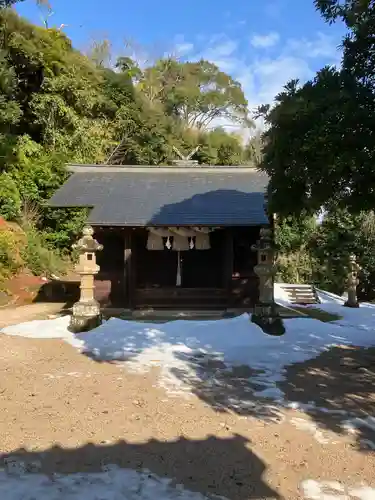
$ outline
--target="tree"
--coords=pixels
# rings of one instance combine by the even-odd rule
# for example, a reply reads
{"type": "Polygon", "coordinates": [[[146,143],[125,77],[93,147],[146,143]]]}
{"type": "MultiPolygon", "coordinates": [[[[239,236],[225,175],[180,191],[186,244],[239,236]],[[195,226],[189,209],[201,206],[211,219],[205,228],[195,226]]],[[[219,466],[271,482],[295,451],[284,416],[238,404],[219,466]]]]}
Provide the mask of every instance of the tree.
{"type": "MultiPolygon", "coordinates": [[[[20,217],[23,203],[31,201],[40,212],[37,228],[47,236],[47,240],[60,248],[69,244],[75,229],[80,229],[83,220],[82,211],[54,212],[46,208],[46,201],[66,178],[65,163],[105,163],[112,152],[116,149],[115,163],[144,164],[169,163],[174,156],[172,145],[189,150],[202,143],[201,161],[213,164],[239,164],[243,162],[244,151],[239,138],[222,130],[206,131],[188,127],[179,114],[171,110],[167,94],[173,90],[173,67],[185,77],[186,66],[171,59],[152,74],[157,74],[156,97],[153,101],[142,86],[146,75],[130,57],[118,58],[116,71],[108,67],[106,50],[98,53],[99,57],[94,62],[73,47],[71,41],[61,30],[36,26],[19,17],[14,9],[1,9],[0,14],[0,177],[0,214],[8,219],[16,220],[20,217]]],[[[178,85],[186,84],[177,78],[178,85]]]]}
{"type": "Polygon", "coordinates": [[[375,241],[375,217],[373,211],[365,211],[358,214],[352,214],[347,210],[331,205],[319,229],[310,239],[309,244],[310,253],[317,261],[318,265],[315,269],[315,279],[319,284],[323,288],[339,294],[344,293],[348,272],[350,254],[354,254],[361,268],[360,277],[360,284],[358,288],[359,297],[363,300],[373,300],[375,296],[374,286],[375,282],[375,259],[374,255],[375,241]]]}
{"type": "Polygon", "coordinates": [[[319,10],[324,18],[330,23],[335,22],[340,17],[346,24],[350,28],[363,22],[364,18],[365,18],[372,14],[372,10],[374,6],[374,0],[314,0],[315,7],[319,10]]]}
{"type": "MultiPolygon", "coordinates": [[[[0,9],[4,8],[8,8],[19,2],[23,2],[25,0],[0,0],[0,9]]],[[[50,6],[50,4],[48,0],[38,0],[35,2],[39,5],[50,6]]]]}
{"type": "Polygon", "coordinates": [[[10,7],[16,3],[23,1],[25,0],[0,0],[0,9],[6,8],[10,7]]]}
{"type": "Polygon", "coordinates": [[[153,66],[145,70],[139,84],[142,91],[151,102],[161,102],[167,114],[179,119],[188,127],[195,127],[202,130],[206,129],[215,119],[225,119],[232,122],[251,125],[248,115],[247,102],[239,82],[233,80],[230,76],[223,72],[214,64],[204,60],[197,62],[186,62],[182,63],[172,59],[161,59],[153,66]]]}
{"type": "Polygon", "coordinates": [[[260,166],[263,156],[263,144],[262,133],[259,129],[248,141],[245,147],[245,161],[257,166],[260,166]]]}
{"type": "Polygon", "coordinates": [[[97,40],[93,41],[90,48],[88,52],[88,56],[90,60],[94,62],[94,64],[100,67],[106,68],[110,67],[112,59],[111,51],[112,45],[109,39],[106,39],[97,41],[97,40]]]}
{"type": "Polygon", "coordinates": [[[279,278],[284,282],[291,283],[310,283],[315,277],[315,258],[311,253],[309,248],[312,239],[317,231],[317,219],[313,216],[307,216],[302,213],[299,217],[291,216],[284,218],[277,218],[275,222],[275,240],[277,251],[277,269],[279,278]]]}
{"type": "Polygon", "coordinates": [[[261,109],[269,128],[264,135],[265,147],[262,168],[270,174],[274,209],[286,213],[298,213],[304,209],[313,212],[333,201],[353,212],[358,212],[372,208],[375,202],[375,193],[372,187],[375,183],[374,160],[375,87],[374,70],[375,66],[373,41],[375,30],[373,2],[348,0],[344,3],[334,0],[317,0],[317,4],[326,18],[331,21],[341,15],[351,31],[344,41],[343,69],[325,68],[318,72],[314,79],[301,86],[295,81],[290,82],[276,99],[276,106],[261,109]]]}

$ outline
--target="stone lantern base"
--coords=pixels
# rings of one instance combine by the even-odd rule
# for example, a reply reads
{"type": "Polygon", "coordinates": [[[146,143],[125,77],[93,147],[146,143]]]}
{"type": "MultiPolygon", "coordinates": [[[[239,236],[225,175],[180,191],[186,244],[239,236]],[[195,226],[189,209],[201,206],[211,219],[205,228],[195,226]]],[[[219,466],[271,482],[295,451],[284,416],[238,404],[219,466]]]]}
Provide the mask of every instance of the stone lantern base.
{"type": "Polygon", "coordinates": [[[285,328],[282,319],[277,312],[275,305],[265,305],[259,304],[255,306],[254,312],[251,317],[251,321],[259,326],[266,334],[274,336],[282,336],[285,332],[285,328]]]}
{"type": "Polygon", "coordinates": [[[359,308],[360,306],[359,302],[357,301],[353,301],[355,302],[347,300],[344,304],[345,307],[354,308],[359,308]]]}
{"type": "Polygon", "coordinates": [[[70,320],[69,331],[75,333],[86,332],[101,325],[102,323],[102,317],[99,304],[96,300],[85,302],[78,302],[74,304],[73,309],[73,313],[70,320]]]}

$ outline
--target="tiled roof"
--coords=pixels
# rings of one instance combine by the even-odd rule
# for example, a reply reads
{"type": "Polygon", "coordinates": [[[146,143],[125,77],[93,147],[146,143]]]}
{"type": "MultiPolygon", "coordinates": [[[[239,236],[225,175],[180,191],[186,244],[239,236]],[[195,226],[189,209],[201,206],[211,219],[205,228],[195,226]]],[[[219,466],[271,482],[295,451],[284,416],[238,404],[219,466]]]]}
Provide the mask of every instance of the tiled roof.
{"type": "Polygon", "coordinates": [[[235,225],[262,225],[268,222],[264,207],[264,195],[268,182],[267,176],[253,168],[235,167],[153,167],[123,166],[119,167],[109,166],[69,166],[73,173],[66,183],[56,192],[50,201],[50,207],[92,207],[88,222],[94,225],[129,226],[142,226],[153,225],[157,226],[212,225],[228,226],[235,225]]]}

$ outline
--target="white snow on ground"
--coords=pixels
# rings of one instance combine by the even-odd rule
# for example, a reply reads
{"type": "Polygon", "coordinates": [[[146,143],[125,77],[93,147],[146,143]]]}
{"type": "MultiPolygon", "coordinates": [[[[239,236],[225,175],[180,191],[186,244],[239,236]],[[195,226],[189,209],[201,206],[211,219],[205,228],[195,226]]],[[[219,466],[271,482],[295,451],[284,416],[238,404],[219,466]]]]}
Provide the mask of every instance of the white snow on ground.
{"type": "MultiPolygon", "coordinates": [[[[6,463],[4,469],[0,470],[0,500],[131,500],[227,500],[216,495],[205,496],[197,492],[190,491],[171,479],[157,476],[146,469],[139,471],[128,469],[122,469],[115,465],[103,466],[101,472],[91,473],[57,474],[47,475],[40,473],[40,462],[26,464],[16,458],[9,458],[6,463]]],[[[300,489],[304,500],[375,500],[375,489],[365,484],[349,487],[337,481],[318,481],[309,479],[301,482],[300,489]]]]}
{"type": "MultiPolygon", "coordinates": [[[[179,320],[161,324],[127,321],[113,318],[91,332],[74,336],[68,330],[69,316],[45,321],[34,321],[3,328],[2,333],[33,338],[60,338],[97,359],[124,361],[121,365],[130,369],[147,371],[153,366],[159,367],[161,373],[159,382],[169,391],[179,393],[191,390],[195,380],[201,376],[198,367],[202,362],[214,359],[223,362],[228,368],[240,365],[247,365],[256,371],[248,382],[255,383],[261,388],[256,395],[275,399],[287,407],[304,410],[313,408],[313,404],[290,403],[283,401],[283,394],[275,383],[283,380],[286,366],[313,358],[323,351],[335,345],[352,345],[366,347],[375,346],[375,305],[364,304],[358,309],[344,308],[341,297],[319,291],[322,304],[312,306],[340,315],[342,319],[327,324],[310,318],[288,319],[284,321],[286,332],[283,337],[272,337],[265,334],[245,314],[236,318],[211,321],[193,321],[179,320]]],[[[48,500],[98,499],[105,500],[144,500],[173,499],[205,500],[202,495],[173,487],[168,480],[158,478],[151,474],[114,468],[95,474],[79,474],[49,477],[39,474],[0,471],[0,498],[6,500],[48,500]]],[[[313,500],[375,500],[375,490],[365,485],[350,488],[336,482],[321,482],[309,480],[300,485],[303,498],[313,500]]],[[[349,431],[364,427],[375,428],[374,418],[350,418],[342,409],[334,411],[348,420],[344,425],[349,431]]],[[[300,429],[311,433],[324,445],[327,437],[311,424],[300,419],[294,419],[293,424],[300,429]]],[[[289,306],[287,299],[275,288],[277,302],[289,306]]],[[[252,400],[245,404],[255,404],[252,400]]]]}
{"type": "MultiPolygon", "coordinates": [[[[307,306],[298,306],[307,309],[312,308],[317,308],[342,317],[343,318],[333,322],[333,324],[339,325],[345,327],[351,326],[360,329],[375,332],[375,304],[367,303],[361,303],[359,308],[352,308],[344,307],[345,299],[337,295],[318,289],[316,290],[321,303],[307,306]]],[[[287,294],[282,288],[281,284],[275,284],[275,301],[282,306],[293,307],[290,303],[287,294]]]]}
{"type": "Polygon", "coordinates": [[[316,481],[311,479],[304,481],[301,485],[301,489],[306,500],[375,500],[375,489],[371,488],[366,485],[362,485],[355,487],[349,488],[337,481],[316,481]]]}
{"type": "MultiPolygon", "coordinates": [[[[342,307],[342,301],[339,297],[321,293],[323,304],[319,304],[320,308],[340,314],[344,318],[335,322],[325,323],[309,318],[284,319],[286,334],[280,337],[274,337],[267,335],[244,314],[235,318],[206,321],[177,320],[161,324],[136,322],[113,318],[92,331],[74,336],[67,329],[69,320],[67,316],[52,320],[28,322],[4,328],[3,333],[35,338],[61,338],[97,359],[125,361],[128,369],[146,371],[155,366],[159,367],[161,372],[159,383],[171,392],[178,393],[189,392],[190,386],[197,378],[198,365],[205,361],[214,359],[223,362],[228,368],[245,364],[258,372],[251,376],[251,381],[261,388],[255,395],[275,400],[282,401],[283,394],[275,383],[283,380],[285,366],[313,358],[334,345],[354,345],[364,347],[375,345],[375,307],[370,305],[355,309],[342,307]]],[[[280,302],[280,294],[275,286],[276,301],[280,302]]]]}
{"type": "Polygon", "coordinates": [[[173,485],[171,480],[159,477],[147,471],[139,472],[128,469],[121,469],[114,465],[106,467],[101,473],[78,473],[66,475],[55,475],[51,477],[43,474],[26,472],[22,463],[16,462],[6,470],[0,472],[0,500],[118,500],[204,500],[208,498],[200,494],[186,490],[180,485],[173,485]]]}
{"type": "Polygon", "coordinates": [[[293,425],[298,429],[305,431],[312,435],[317,442],[321,444],[335,444],[335,441],[329,436],[327,432],[325,433],[320,429],[316,423],[310,420],[307,420],[303,418],[292,418],[290,421],[292,425],[293,425]]]}

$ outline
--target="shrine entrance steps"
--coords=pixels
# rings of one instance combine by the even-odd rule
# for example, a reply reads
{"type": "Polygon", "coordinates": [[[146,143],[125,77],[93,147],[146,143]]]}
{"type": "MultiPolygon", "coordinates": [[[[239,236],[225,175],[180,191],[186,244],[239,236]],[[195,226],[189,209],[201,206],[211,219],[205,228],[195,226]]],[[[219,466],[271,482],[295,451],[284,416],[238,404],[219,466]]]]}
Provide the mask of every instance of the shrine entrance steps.
{"type": "Polygon", "coordinates": [[[307,284],[280,284],[280,286],[284,292],[288,297],[290,304],[300,305],[319,304],[320,300],[314,286],[307,284]]]}

